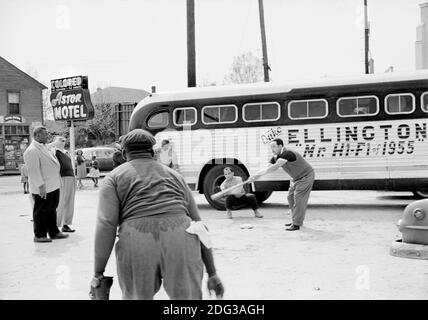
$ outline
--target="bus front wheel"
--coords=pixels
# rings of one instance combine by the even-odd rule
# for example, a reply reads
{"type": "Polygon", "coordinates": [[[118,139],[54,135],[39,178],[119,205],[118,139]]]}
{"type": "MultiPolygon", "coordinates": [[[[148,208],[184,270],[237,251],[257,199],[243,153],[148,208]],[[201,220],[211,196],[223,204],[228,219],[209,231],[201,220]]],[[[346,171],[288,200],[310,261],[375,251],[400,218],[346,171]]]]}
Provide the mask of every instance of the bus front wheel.
{"type": "Polygon", "coordinates": [[[272,192],[273,191],[258,191],[260,192],[255,192],[255,194],[257,201],[259,204],[264,202],[265,201],[271,196],[272,192]]]}
{"type": "MultiPolygon", "coordinates": [[[[220,186],[225,179],[223,171],[225,167],[230,167],[233,171],[235,176],[239,176],[245,181],[248,177],[248,176],[243,169],[236,165],[216,165],[208,171],[204,179],[203,184],[204,195],[209,204],[213,207],[218,210],[226,210],[225,205],[225,197],[215,200],[211,200],[211,195],[221,191],[220,186]]],[[[234,209],[240,209],[238,208],[231,208],[234,209]]],[[[243,187],[246,189],[248,187],[243,187]]]]}
{"type": "Polygon", "coordinates": [[[428,190],[423,190],[425,191],[413,191],[414,197],[418,199],[424,199],[428,198],[428,190]]]}

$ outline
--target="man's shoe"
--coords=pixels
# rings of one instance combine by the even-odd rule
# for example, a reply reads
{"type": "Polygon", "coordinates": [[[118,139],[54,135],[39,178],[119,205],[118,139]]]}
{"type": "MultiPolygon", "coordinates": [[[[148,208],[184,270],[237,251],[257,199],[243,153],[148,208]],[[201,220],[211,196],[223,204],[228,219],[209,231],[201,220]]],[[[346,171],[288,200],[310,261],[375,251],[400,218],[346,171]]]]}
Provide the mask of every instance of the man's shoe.
{"type": "Polygon", "coordinates": [[[288,227],[292,226],[294,224],[290,223],[286,223],[285,226],[288,227]]]}
{"type": "Polygon", "coordinates": [[[68,225],[65,225],[63,226],[61,231],[63,232],[67,232],[72,233],[70,232],[75,232],[75,230],[70,228],[68,225]]]}
{"type": "Polygon", "coordinates": [[[255,217],[259,218],[263,218],[263,216],[259,211],[255,211],[255,217]]]}
{"type": "Polygon", "coordinates": [[[232,219],[232,212],[231,211],[227,211],[227,215],[229,219],[232,219]]]}
{"type": "Polygon", "coordinates": [[[69,236],[69,235],[61,233],[60,231],[59,233],[52,237],[50,238],[53,239],[61,239],[68,238],[69,236]]]}
{"type": "Polygon", "coordinates": [[[52,240],[46,237],[34,237],[34,242],[39,243],[43,243],[52,242],[52,240]]]}
{"type": "Polygon", "coordinates": [[[292,225],[288,228],[285,229],[288,231],[293,231],[301,229],[299,228],[301,227],[296,225],[292,225]]]}

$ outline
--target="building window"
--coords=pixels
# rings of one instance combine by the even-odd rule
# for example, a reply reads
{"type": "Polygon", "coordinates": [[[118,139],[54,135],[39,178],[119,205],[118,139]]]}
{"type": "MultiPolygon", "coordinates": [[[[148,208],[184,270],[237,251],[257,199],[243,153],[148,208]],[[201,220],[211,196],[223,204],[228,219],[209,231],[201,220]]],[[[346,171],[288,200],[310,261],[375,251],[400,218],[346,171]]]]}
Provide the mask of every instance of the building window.
{"type": "Polygon", "coordinates": [[[174,111],[173,116],[173,120],[175,125],[178,126],[191,125],[195,124],[197,120],[196,109],[194,108],[176,108],[174,111]]]}
{"type": "Polygon", "coordinates": [[[385,108],[387,113],[390,114],[404,114],[411,113],[414,111],[415,107],[415,99],[413,95],[411,94],[390,94],[392,95],[387,95],[385,98],[385,108]]]}
{"type": "Polygon", "coordinates": [[[167,111],[163,111],[165,112],[161,112],[151,115],[147,122],[148,126],[148,127],[155,128],[163,128],[168,126],[169,120],[169,115],[167,111]]]}
{"type": "Polygon", "coordinates": [[[322,99],[307,100],[290,101],[288,105],[288,112],[290,119],[298,120],[303,119],[323,118],[327,116],[328,110],[328,104],[326,100],[322,99]]]}
{"type": "Polygon", "coordinates": [[[202,118],[202,122],[207,125],[212,124],[232,123],[236,122],[237,118],[237,107],[234,105],[220,105],[216,106],[207,106],[203,107],[202,112],[203,117],[202,118]]]}
{"type": "Polygon", "coordinates": [[[12,115],[16,114],[20,114],[20,96],[19,92],[8,92],[8,114],[12,115]]]}
{"type": "Polygon", "coordinates": [[[363,96],[359,97],[353,97],[339,98],[337,102],[337,112],[339,116],[344,117],[353,117],[370,116],[374,115],[378,113],[379,105],[379,99],[375,96],[363,96]]]}
{"type": "Polygon", "coordinates": [[[244,121],[248,122],[261,121],[274,121],[279,119],[280,115],[280,105],[276,102],[270,102],[266,103],[248,103],[243,106],[243,117],[244,121]]]}

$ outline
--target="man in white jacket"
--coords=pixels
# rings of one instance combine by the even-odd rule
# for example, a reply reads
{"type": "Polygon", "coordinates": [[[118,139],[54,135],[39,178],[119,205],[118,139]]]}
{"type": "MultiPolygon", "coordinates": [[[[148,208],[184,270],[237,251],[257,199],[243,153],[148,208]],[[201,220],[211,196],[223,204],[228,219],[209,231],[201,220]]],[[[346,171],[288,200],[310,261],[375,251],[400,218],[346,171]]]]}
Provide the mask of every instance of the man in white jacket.
{"type": "Polygon", "coordinates": [[[28,168],[29,186],[30,192],[34,200],[33,212],[34,242],[52,242],[52,239],[58,239],[67,238],[68,235],[61,233],[57,227],[56,211],[59,201],[61,181],[60,172],[60,164],[54,155],[50,153],[46,145],[47,139],[47,132],[46,128],[41,126],[35,128],[33,133],[34,137],[33,141],[24,153],[24,161],[28,168]],[[49,233],[49,239],[47,236],[49,233]]]}

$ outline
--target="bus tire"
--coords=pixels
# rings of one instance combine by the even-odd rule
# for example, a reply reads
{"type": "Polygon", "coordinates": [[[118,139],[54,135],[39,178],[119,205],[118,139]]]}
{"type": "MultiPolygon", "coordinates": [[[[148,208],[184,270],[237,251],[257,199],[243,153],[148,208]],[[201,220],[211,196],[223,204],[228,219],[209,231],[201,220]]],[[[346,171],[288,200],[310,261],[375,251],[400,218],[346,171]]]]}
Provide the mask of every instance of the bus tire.
{"type": "Polygon", "coordinates": [[[272,193],[272,191],[259,191],[254,193],[256,197],[258,204],[260,204],[267,200],[271,195],[272,193]]]}
{"type": "Polygon", "coordinates": [[[417,199],[424,199],[428,198],[428,191],[413,191],[414,197],[417,199]]]}
{"type": "MultiPolygon", "coordinates": [[[[209,204],[214,208],[218,210],[226,210],[224,197],[216,200],[211,200],[211,195],[221,191],[220,186],[224,179],[224,173],[223,171],[225,167],[231,167],[236,177],[237,176],[241,176],[244,181],[248,178],[248,176],[243,169],[236,165],[217,165],[210,169],[204,178],[203,185],[204,195],[209,204]]],[[[238,209],[241,207],[235,207],[231,209],[238,209]]]]}

